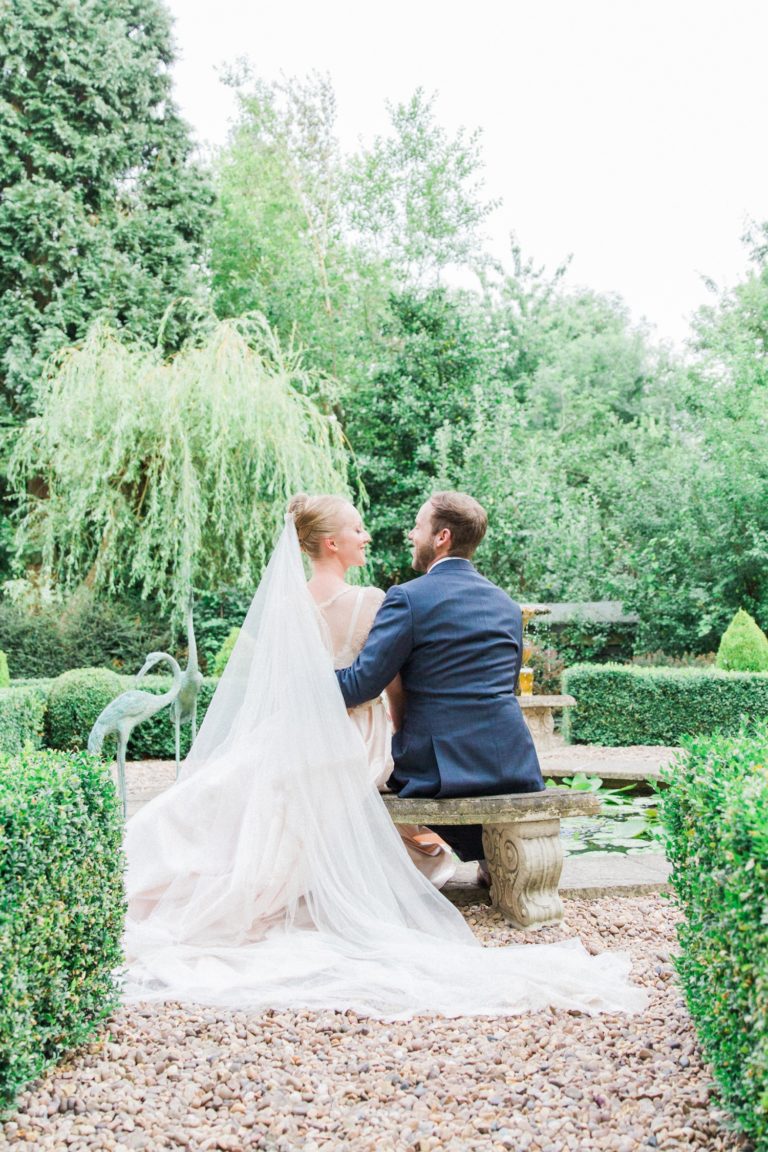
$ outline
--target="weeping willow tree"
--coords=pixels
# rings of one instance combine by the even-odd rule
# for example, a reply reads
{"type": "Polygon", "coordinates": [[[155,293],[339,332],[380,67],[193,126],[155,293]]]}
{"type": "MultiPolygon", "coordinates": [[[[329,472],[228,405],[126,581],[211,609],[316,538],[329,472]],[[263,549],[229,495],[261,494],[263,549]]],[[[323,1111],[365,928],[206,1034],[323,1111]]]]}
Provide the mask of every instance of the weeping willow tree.
{"type": "Polygon", "coordinates": [[[263,320],[252,317],[217,324],[197,343],[165,362],[156,350],[124,341],[106,325],[93,326],[83,344],[60,355],[40,398],[37,416],[26,422],[13,453],[10,474],[21,512],[16,541],[18,555],[39,562],[43,579],[69,590],[84,582],[111,595],[136,588],[178,617],[192,585],[254,587],[272,547],[290,494],[301,490],[346,493],[348,461],[340,426],[310,398],[319,388],[293,353],[283,351],[263,320]]]}

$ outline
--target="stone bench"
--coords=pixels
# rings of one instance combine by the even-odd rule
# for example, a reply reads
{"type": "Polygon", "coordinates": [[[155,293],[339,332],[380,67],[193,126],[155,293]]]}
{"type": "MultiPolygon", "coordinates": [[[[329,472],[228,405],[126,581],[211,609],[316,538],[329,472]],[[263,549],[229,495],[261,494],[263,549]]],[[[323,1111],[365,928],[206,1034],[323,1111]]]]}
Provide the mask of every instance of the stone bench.
{"type": "Polygon", "coordinates": [[[524,718],[533,738],[537,751],[542,752],[551,749],[554,745],[554,710],[571,707],[576,705],[575,697],[568,695],[521,695],[516,698],[522,710],[524,718]]]}
{"type": "Polygon", "coordinates": [[[597,814],[602,802],[592,793],[577,793],[566,789],[548,788],[544,792],[450,799],[402,798],[394,794],[384,794],[382,798],[395,824],[458,825],[481,824],[484,848],[491,879],[491,901],[516,928],[532,929],[559,922],[564,914],[558,890],[563,861],[560,827],[560,818],[597,814]]]}

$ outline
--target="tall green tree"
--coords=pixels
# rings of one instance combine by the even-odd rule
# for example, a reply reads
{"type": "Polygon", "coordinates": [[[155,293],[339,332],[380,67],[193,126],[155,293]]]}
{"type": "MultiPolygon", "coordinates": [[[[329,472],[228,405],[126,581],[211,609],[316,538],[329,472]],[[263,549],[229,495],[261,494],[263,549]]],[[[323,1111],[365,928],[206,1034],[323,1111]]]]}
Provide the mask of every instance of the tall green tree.
{"type": "Polygon", "coordinates": [[[402,286],[428,288],[441,283],[448,268],[481,266],[486,263],[482,225],[498,202],[483,199],[481,130],[467,134],[463,128],[452,136],[436,119],[434,95],[430,97],[420,87],[407,102],[388,106],[391,131],[375,139],[372,145],[351,158],[347,175],[349,222],[363,245],[387,263],[402,286]]]}
{"type": "Polygon", "coordinates": [[[446,428],[465,429],[472,415],[474,390],[482,385],[488,365],[481,318],[471,298],[435,288],[392,293],[389,304],[391,317],[385,329],[383,346],[367,377],[347,400],[344,410],[345,431],[352,445],[371,504],[367,522],[373,537],[372,562],[375,578],[385,586],[413,576],[406,534],[422,501],[451,468],[458,468],[466,440],[460,434],[448,443],[441,433],[446,428]]]}
{"type": "Polygon", "coordinates": [[[667,646],[680,645],[686,635],[691,645],[713,650],[733,614],[742,607],[768,628],[768,371],[766,359],[768,332],[768,226],[755,227],[747,238],[751,259],[746,275],[733,289],[716,293],[713,303],[700,311],[693,324],[693,360],[679,390],[664,447],[653,466],[636,486],[636,500],[626,502],[625,515],[633,543],[636,601],[643,616],[661,623],[659,631],[667,646]]]}
{"type": "MultiPolygon", "coordinates": [[[[102,315],[144,339],[156,340],[161,319],[172,300],[198,293],[212,198],[208,177],[194,159],[190,135],[172,100],[170,71],[173,55],[170,15],[160,0],[0,0],[0,402],[6,422],[24,418],[34,407],[34,391],[48,357],[59,348],[81,338],[94,316],[102,315]]],[[[164,330],[166,348],[178,347],[185,330],[178,313],[164,330]]]]}
{"type": "Polygon", "coordinates": [[[239,98],[239,117],[217,168],[218,206],[211,247],[215,306],[219,316],[233,316],[251,308],[262,312],[283,341],[294,338],[304,347],[307,363],[338,379],[343,394],[349,398],[387,342],[390,329],[389,294],[434,288],[449,268],[483,263],[481,226],[494,204],[483,199],[479,134],[449,133],[437,122],[433,101],[419,89],[407,103],[390,107],[390,131],[349,155],[342,151],[336,133],[336,100],[329,79],[318,74],[266,83],[245,71],[230,76],[239,98]]]}
{"type": "Polygon", "coordinates": [[[283,342],[295,341],[302,346],[307,364],[336,379],[343,387],[357,375],[360,363],[369,355],[386,302],[389,279],[384,270],[351,245],[345,229],[345,162],[336,135],[336,101],[329,79],[319,74],[268,83],[252,76],[247,69],[229,77],[238,94],[239,117],[217,166],[217,209],[212,235],[211,265],[215,307],[220,317],[232,317],[254,309],[262,313],[283,342]]]}
{"type": "Polygon", "coordinates": [[[337,421],[307,397],[319,389],[291,355],[286,355],[263,322],[255,317],[220,323],[168,360],[156,348],[127,342],[101,323],[94,325],[83,343],[64,352],[40,399],[40,412],[22,428],[9,472],[23,513],[17,538],[19,554],[38,567],[42,580],[66,592],[83,582],[107,595],[137,592],[182,613],[190,586],[209,591],[228,586],[253,591],[270,552],[290,494],[303,490],[347,492],[347,456],[337,421]]]}

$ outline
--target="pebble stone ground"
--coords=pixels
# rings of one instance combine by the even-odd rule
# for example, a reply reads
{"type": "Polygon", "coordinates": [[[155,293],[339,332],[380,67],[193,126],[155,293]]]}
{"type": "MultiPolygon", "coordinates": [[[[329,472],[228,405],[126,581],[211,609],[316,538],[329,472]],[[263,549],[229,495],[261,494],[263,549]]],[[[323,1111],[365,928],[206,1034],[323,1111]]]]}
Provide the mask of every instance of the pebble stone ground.
{"type": "MultiPolygon", "coordinates": [[[[258,1150],[285,1152],[342,1149],[352,1152],[643,1152],[647,1149],[746,1152],[746,1145],[729,1128],[708,1069],[703,1063],[673,971],[676,914],[668,897],[657,895],[567,901],[564,924],[535,934],[534,941],[549,942],[577,935],[592,953],[615,947],[631,952],[634,979],[651,990],[649,1007],[642,1015],[589,1017],[557,1011],[506,1018],[424,1019],[391,1023],[331,1012],[251,1013],[165,1005],[119,1009],[97,1040],[21,1095],[16,1110],[0,1128],[0,1147],[24,1152],[170,1150],[258,1150]]],[[[531,943],[486,905],[461,909],[478,937],[488,946],[531,943]]],[[[173,766],[160,761],[129,765],[129,801],[133,810],[173,780],[173,766]]]]}
{"type": "MultiPolygon", "coordinates": [[[[567,902],[565,925],[539,933],[535,939],[550,941],[578,934],[591,951],[617,947],[631,951],[635,979],[651,990],[650,1006],[641,1016],[590,1017],[555,1011],[509,1018],[429,1019],[390,1023],[330,1012],[252,1013],[169,1006],[138,1006],[118,1011],[99,1040],[24,1093],[0,1132],[0,1147],[21,1150],[223,1150],[260,1149],[281,1152],[347,1149],[351,1152],[489,1152],[633,1152],[648,1149],[741,1152],[746,1146],[729,1130],[676,984],[673,966],[675,913],[668,899],[658,896],[567,902]]],[[[489,908],[477,906],[463,910],[476,934],[489,946],[526,942],[489,908]]]]}

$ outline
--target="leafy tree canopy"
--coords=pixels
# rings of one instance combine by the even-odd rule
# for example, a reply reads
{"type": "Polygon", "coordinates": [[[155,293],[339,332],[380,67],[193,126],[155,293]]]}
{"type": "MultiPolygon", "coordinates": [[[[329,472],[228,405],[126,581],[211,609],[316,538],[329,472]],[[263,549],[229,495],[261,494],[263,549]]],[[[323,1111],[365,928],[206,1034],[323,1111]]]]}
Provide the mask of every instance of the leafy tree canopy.
{"type": "MultiPolygon", "coordinates": [[[[0,0],[0,380],[0,392],[7,419],[20,419],[32,409],[35,385],[50,354],[83,336],[93,316],[104,315],[145,339],[155,341],[162,316],[174,298],[195,295],[200,285],[199,269],[210,215],[211,193],[207,176],[193,160],[190,136],[172,101],[169,69],[173,56],[169,14],[160,0],[0,0]]],[[[177,347],[185,329],[178,314],[165,328],[166,346],[177,347]]]]}
{"type": "Polygon", "coordinates": [[[255,318],[218,324],[167,362],[156,349],[128,343],[102,324],[93,327],[83,345],[64,352],[40,399],[40,414],[26,423],[12,459],[10,476],[24,513],[16,541],[23,556],[42,565],[43,576],[67,590],[83,581],[114,595],[136,589],[181,613],[192,583],[203,590],[227,585],[253,589],[267,560],[291,493],[302,490],[346,492],[347,458],[338,424],[306,396],[318,389],[294,358],[285,356],[262,320],[255,318]]]}

